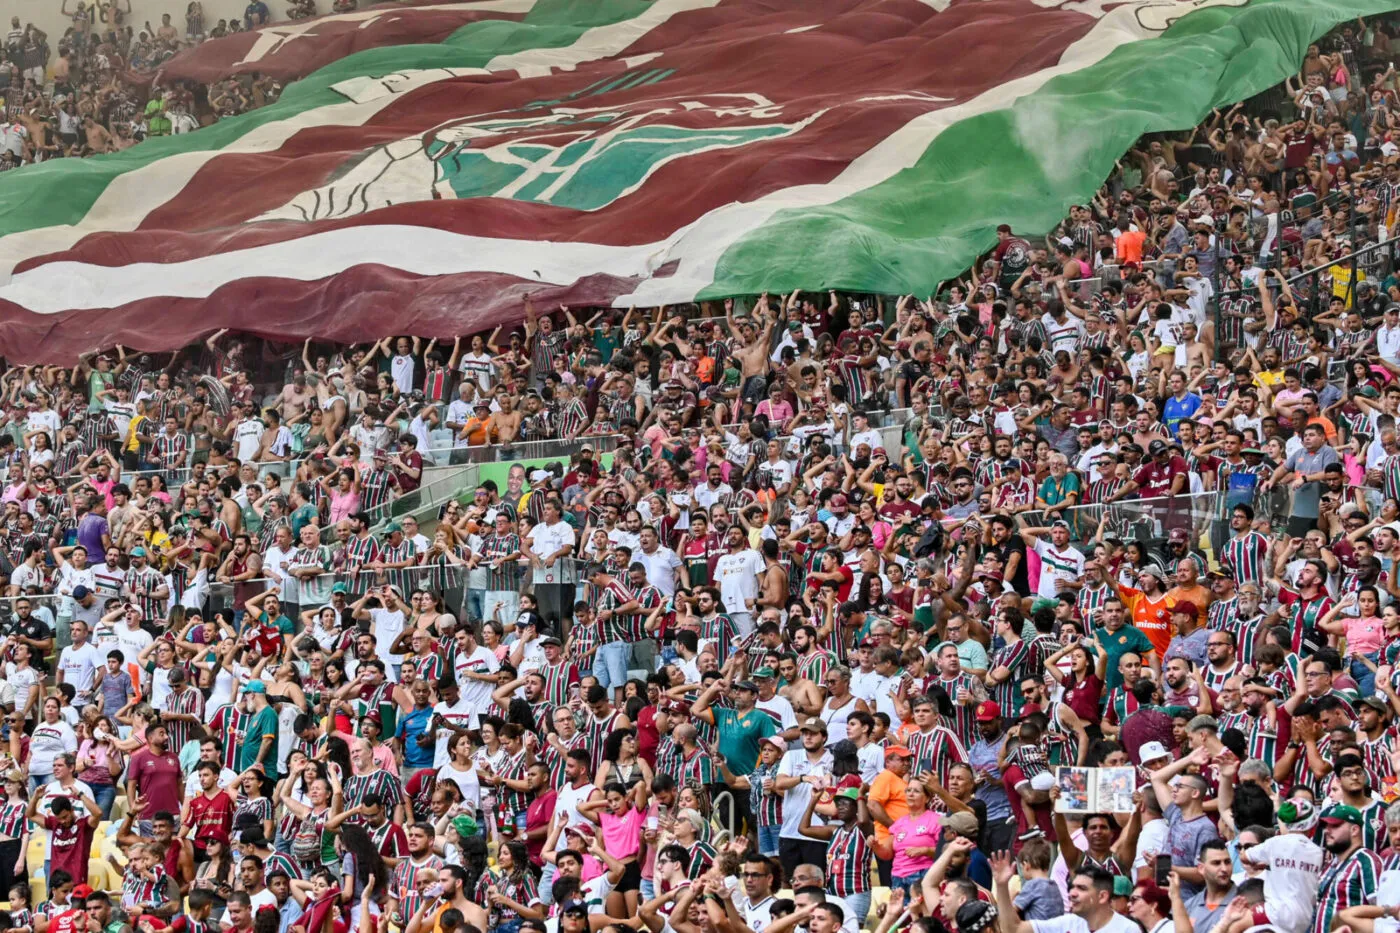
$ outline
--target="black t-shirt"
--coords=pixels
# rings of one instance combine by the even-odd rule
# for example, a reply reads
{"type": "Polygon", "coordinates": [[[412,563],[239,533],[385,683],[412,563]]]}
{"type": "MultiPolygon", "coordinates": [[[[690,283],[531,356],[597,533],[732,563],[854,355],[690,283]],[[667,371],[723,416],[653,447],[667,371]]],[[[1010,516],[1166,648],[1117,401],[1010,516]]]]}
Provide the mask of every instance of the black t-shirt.
{"type": "Polygon", "coordinates": [[[1008,563],[1012,554],[1019,554],[1020,558],[1015,571],[1010,580],[1006,581],[1019,596],[1026,597],[1030,595],[1027,554],[1024,541],[1014,532],[1012,537],[1004,544],[992,549],[1002,560],[1004,565],[1008,563]]]}

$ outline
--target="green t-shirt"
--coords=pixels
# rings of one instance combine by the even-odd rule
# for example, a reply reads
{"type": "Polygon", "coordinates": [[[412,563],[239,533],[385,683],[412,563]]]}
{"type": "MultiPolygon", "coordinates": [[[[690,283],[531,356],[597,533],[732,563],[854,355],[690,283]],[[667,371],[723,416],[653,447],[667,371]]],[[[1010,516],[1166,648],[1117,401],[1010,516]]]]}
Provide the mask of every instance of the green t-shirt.
{"type": "Polygon", "coordinates": [[[603,364],[607,365],[610,361],[619,344],[619,335],[617,330],[612,330],[605,334],[600,328],[594,330],[592,344],[600,353],[603,364]]]}
{"type": "Polygon", "coordinates": [[[735,776],[748,774],[756,767],[759,756],[759,744],[762,739],[775,734],[779,731],[772,718],[766,713],[756,708],[741,714],[735,710],[726,708],[713,708],[719,738],[718,747],[735,776]]]}
{"type": "Polygon", "coordinates": [[[1095,631],[1107,654],[1105,681],[1105,690],[1111,690],[1122,685],[1123,679],[1118,667],[1121,656],[1131,651],[1144,655],[1153,649],[1152,643],[1144,633],[1131,624],[1126,624],[1111,634],[1105,627],[1098,627],[1095,631]]]}
{"type": "Polygon", "coordinates": [[[300,532],[303,527],[313,522],[318,516],[318,511],[314,505],[307,503],[294,510],[289,518],[294,541],[300,541],[300,532]]]}
{"type": "Polygon", "coordinates": [[[239,772],[249,769],[255,763],[264,736],[272,736],[274,740],[272,747],[264,758],[264,765],[268,768],[275,768],[276,760],[276,740],[278,728],[278,718],[269,704],[263,707],[250,721],[239,750],[238,767],[239,772]]]}

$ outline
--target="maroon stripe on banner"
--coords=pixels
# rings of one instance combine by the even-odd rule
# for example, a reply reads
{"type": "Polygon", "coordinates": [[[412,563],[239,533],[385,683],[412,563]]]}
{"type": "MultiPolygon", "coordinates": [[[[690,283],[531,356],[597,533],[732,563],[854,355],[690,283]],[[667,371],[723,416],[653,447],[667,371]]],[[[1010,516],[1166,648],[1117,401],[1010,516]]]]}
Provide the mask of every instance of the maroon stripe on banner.
{"type": "MultiPolygon", "coordinates": [[[[311,233],[362,223],[416,224],[480,236],[631,245],[658,241],[713,209],[795,185],[828,183],[871,145],[921,113],[965,101],[995,86],[1056,63],[1065,46],[1084,35],[1094,20],[1081,14],[1037,7],[1031,0],[961,0],[939,14],[916,0],[887,0],[877,3],[825,0],[808,8],[758,17],[754,23],[732,23],[736,35],[717,48],[710,32],[728,33],[720,18],[755,6],[748,2],[727,3],[704,12],[704,31],[688,14],[657,30],[628,54],[698,31],[706,39],[689,41],[646,66],[676,68],[674,76],[646,87],[571,100],[567,104],[633,110],[670,107],[646,122],[694,127],[799,121],[826,109],[809,127],[793,135],[680,158],[660,168],[643,187],[599,210],[586,211],[506,198],[424,199],[333,220],[249,224],[249,220],[331,180],[373,145],[421,136],[462,114],[518,114],[529,103],[562,98],[625,70],[618,61],[525,81],[499,77],[446,80],[408,95],[364,127],[327,127],[304,130],[272,154],[229,154],[212,159],[177,197],[150,214],[135,233],[93,233],[70,250],[22,263],[21,270],[62,259],[113,266],[135,261],[169,262],[296,239],[311,233]],[[685,112],[685,101],[719,101],[719,94],[759,93],[778,105],[771,119],[717,118],[712,110],[685,112]],[[917,99],[870,101],[860,97],[917,94],[917,99]],[[815,22],[828,25],[799,34],[782,31],[815,22]]],[[[477,141],[482,145],[507,139],[503,136],[477,141]]]]}
{"type": "MultiPolygon", "coordinates": [[[[362,127],[322,127],[301,131],[272,154],[213,156],[178,195],[149,214],[134,233],[92,233],[69,250],[21,263],[19,272],[62,260],[114,267],[138,262],[171,263],[269,244],[286,243],[318,232],[359,224],[419,225],[473,236],[625,246],[659,241],[716,208],[796,185],[828,183],[870,147],[918,115],[954,105],[1058,62],[1065,48],[1088,33],[1096,20],[1086,14],[1039,6],[1032,0],[956,0],[941,13],[919,0],[725,0],[714,8],[680,14],[642,38],[623,54],[663,53],[631,71],[669,70],[654,84],[598,94],[589,91],[629,72],[619,59],[584,64],[574,71],[524,80],[508,74],[443,81],[403,96],[362,127]],[[501,143],[561,143],[560,130],[595,142],[628,119],[641,128],[666,126],[772,133],[810,119],[804,129],[735,147],[683,155],[658,167],[638,189],[588,210],[499,195],[503,181],[488,189],[491,197],[440,198],[431,185],[438,179],[417,140],[470,139],[470,151],[501,143]],[[420,159],[404,185],[365,188],[361,213],[343,217],[318,207],[315,220],[249,221],[333,180],[342,186],[327,204],[342,206],[344,185],[375,146],[399,141],[420,159]],[[548,127],[482,129],[485,116],[517,120],[553,115],[548,127]],[[607,108],[609,119],[583,121],[562,108],[607,108]],[[383,191],[409,192],[406,202],[378,208],[383,191]],[[743,109],[737,95],[757,95],[772,106],[743,109]]],[[[363,265],[312,283],[264,277],[250,264],[244,278],[225,284],[206,299],[145,299],[113,309],[38,315],[0,301],[0,355],[36,362],[69,362],[81,352],[116,343],[147,350],[171,349],[224,326],[279,339],[359,340],[389,332],[452,336],[519,319],[525,293],[534,292],[540,304],[598,305],[633,290],[636,282],[593,276],[583,267],[575,284],[554,288],[490,272],[421,277],[378,265],[363,265]]],[[[574,193],[579,196],[629,177],[627,163],[608,163],[574,193]]]]}
{"type": "Polygon", "coordinates": [[[540,307],[607,305],[616,295],[632,292],[638,280],[599,275],[587,276],[567,286],[550,286],[508,275],[479,273],[422,277],[382,266],[357,266],[331,278],[310,282],[252,276],[232,282],[204,299],[148,299],[107,310],[36,314],[11,303],[0,300],[0,356],[37,363],[71,363],[79,354],[120,343],[125,347],[153,351],[183,346],[223,327],[278,340],[303,340],[308,337],[347,343],[362,340],[365,335],[404,332],[449,338],[521,319],[527,294],[540,307]]]}
{"type": "Polygon", "coordinates": [[[206,42],[194,48],[183,51],[162,66],[156,79],[162,85],[174,79],[211,83],[230,75],[260,73],[285,81],[300,78],[349,55],[364,50],[397,45],[438,43],[469,22],[484,20],[519,21],[521,15],[468,10],[413,9],[417,6],[443,5],[442,0],[421,3],[383,3],[378,9],[382,14],[374,19],[349,20],[333,14],[296,23],[288,21],[206,42]],[[298,35],[289,35],[255,60],[245,61],[263,35],[270,33],[282,36],[289,27],[312,26],[298,35]]]}

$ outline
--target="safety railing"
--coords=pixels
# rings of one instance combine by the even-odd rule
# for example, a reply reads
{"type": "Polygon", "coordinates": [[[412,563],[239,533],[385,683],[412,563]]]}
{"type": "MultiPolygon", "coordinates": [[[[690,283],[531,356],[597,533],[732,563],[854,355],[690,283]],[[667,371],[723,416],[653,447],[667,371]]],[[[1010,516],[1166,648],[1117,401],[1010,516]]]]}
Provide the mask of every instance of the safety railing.
{"type": "Polygon", "coordinates": [[[1134,541],[1149,543],[1165,538],[1173,528],[1183,528],[1197,534],[1205,531],[1221,514],[1221,495],[1215,491],[1204,491],[1199,493],[1141,499],[1128,499],[1106,504],[1092,504],[1066,507],[1058,510],[1030,510],[1020,514],[1028,527],[1045,527],[1058,520],[1065,520],[1070,528],[1071,540],[1079,544],[1086,544],[1105,537],[1114,537],[1123,542],[1134,541]]]}

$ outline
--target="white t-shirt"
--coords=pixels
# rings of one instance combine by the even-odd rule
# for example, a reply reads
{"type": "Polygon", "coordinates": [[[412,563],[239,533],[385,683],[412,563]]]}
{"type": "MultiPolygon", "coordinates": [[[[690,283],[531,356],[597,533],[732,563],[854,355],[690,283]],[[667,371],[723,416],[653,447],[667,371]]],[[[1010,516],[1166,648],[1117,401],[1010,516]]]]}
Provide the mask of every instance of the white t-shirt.
{"type": "Polygon", "coordinates": [[[646,568],[648,583],[653,586],[665,597],[673,597],[676,587],[676,572],[684,565],[672,549],[663,546],[659,546],[651,555],[635,548],[632,557],[633,561],[642,563],[646,568]]]}
{"type": "Polygon", "coordinates": [[[778,727],[778,731],[782,732],[797,727],[797,720],[793,706],[786,698],[780,695],[775,695],[772,699],[766,700],[759,699],[756,703],[756,707],[774,718],[778,727]]]}
{"type": "Polygon", "coordinates": [[[105,664],[104,656],[89,642],[80,647],[70,645],[62,650],[58,662],[58,668],[63,674],[64,682],[72,684],[77,692],[77,698],[84,699],[91,690],[96,670],[105,664]]]}
{"type": "Polygon", "coordinates": [[[1289,933],[1301,933],[1311,925],[1317,902],[1318,887],[1326,857],[1323,849],[1303,835],[1296,833],[1284,833],[1246,850],[1243,854],[1251,863],[1268,865],[1264,875],[1265,903],[1269,919],[1289,933]]]}
{"type": "MultiPolygon", "coordinates": [[[[187,801],[202,793],[202,787],[199,769],[188,774],[185,786],[185,797],[187,801]]],[[[222,768],[215,783],[218,789],[225,790],[232,787],[239,779],[239,774],[227,768],[222,768]]],[[[230,792],[229,797],[236,800],[238,792],[230,792]]],[[[293,704],[282,704],[290,707],[293,704]]],[[[208,709],[216,709],[212,705],[208,709]]]]}
{"type": "MultiPolygon", "coordinates": [[[[1083,918],[1076,914],[1068,914],[1052,919],[1031,921],[1032,930],[1036,933],[1091,933],[1089,925],[1083,918]]],[[[1092,933],[1141,933],[1141,927],[1135,922],[1121,915],[1113,913],[1108,922],[1092,933]]]]}
{"type": "Polygon", "coordinates": [[[30,754],[30,775],[52,775],[54,759],[63,752],[77,753],[77,741],[75,733],[68,723],[61,719],[54,723],[38,722],[31,737],[30,754]]]}
{"type": "MultiPolygon", "coordinates": [[[[39,673],[31,667],[22,670],[17,668],[13,662],[5,664],[5,679],[14,689],[14,700],[17,711],[22,708],[28,696],[30,688],[37,685],[42,686],[43,679],[39,673]]],[[[43,694],[41,689],[39,697],[35,702],[29,713],[30,718],[37,717],[42,709],[43,694]]]]}
{"type": "Polygon", "coordinates": [[[1033,551],[1041,557],[1041,568],[1037,596],[1047,599],[1055,599],[1060,595],[1055,583],[1060,580],[1078,581],[1083,575],[1085,559],[1083,554],[1071,546],[1062,551],[1058,549],[1049,541],[1044,538],[1038,538],[1033,551]]]}
{"type": "Polygon", "coordinates": [[[725,554],[719,558],[716,565],[715,576],[720,588],[722,604],[726,613],[752,613],[746,600],[756,600],[758,593],[758,575],[765,569],[764,561],[757,552],[749,547],[735,554],[725,554]]]}
{"type": "Polygon", "coordinates": [[[391,682],[399,682],[399,665],[405,656],[392,654],[390,648],[404,630],[405,624],[405,614],[400,610],[388,610],[380,608],[370,610],[371,622],[371,629],[376,639],[376,656],[387,666],[386,679],[391,682]]]}
{"type": "Polygon", "coordinates": [[[410,355],[396,355],[391,358],[390,367],[393,382],[399,393],[408,394],[414,390],[414,381],[415,359],[410,355]]]}
{"type": "Polygon", "coordinates": [[[451,760],[449,744],[454,733],[445,726],[449,725],[464,729],[474,729],[479,728],[476,712],[472,704],[459,695],[459,701],[452,705],[440,702],[434,706],[432,712],[441,720],[436,741],[433,768],[440,768],[448,764],[451,760]]]}
{"type": "MultiPolygon", "coordinates": [[[[780,831],[780,838],[795,839],[806,839],[800,833],[798,828],[805,813],[813,788],[811,784],[801,782],[785,791],[783,803],[783,821],[780,831]]],[[[814,775],[831,776],[832,756],[828,750],[817,763],[811,762],[805,749],[800,748],[786,753],[780,762],[777,774],[784,777],[814,775]]],[[[820,818],[814,815],[814,822],[820,818]]]]}
{"type": "Polygon", "coordinates": [[[849,446],[852,451],[861,444],[868,444],[873,452],[877,448],[883,446],[883,442],[882,437],[879,432],[873,429],[866,429],[868,430],[853,433],[851,437],[849,446]]]}
{"type": "Polygon", "coordinates": [[[478,645],[471,655],[464,657],[459,653],[455,660],[454,670],[459,687],[461,702],[469,705],[477,715],[486,710],[491,700],[491,695],[494,689],[492,683],[471,679],[465,676],[468,672],[478,674],[488,672],[495,673],[499,668],[499,663],[494,653],[482,645],[478,645]]]}
{"type": "Polygon", "coordinates": [[[153,637],[150,633],[140,628],[133,630],[123,623],[115,628],[115,649],[123,654],[125,664],[137,663],[139,653],[152,643],[153,637]]]}
{"type": "Polygon", "coordinates": [[[459,362],[459,369],[463,376],[475,379],[481,390],[490,391],[495,371],[492,357],[489,353],[474,354],[469,351],[464,353],[459,362]]]}
{"type": "Polygon", "coordinates": [[[257,419],[245,419],[236,425],[233,438],[236,455],[241,461],[248,461],[253,459],[257,454],[265,428],[261,421],[257,419]]]}
{"type": "Polygon", "coordinates": [[[534,582],[544,584],[567,582],[564,578],[563,565],[557,561],[553,567],[543,566],[543,561],[563,548],[575,544],[575,533],[573,527],[562,521],[553,525],[542,522],[532,528],[528,536],[531,551],[541,559],[541,565],[534,568],[534,582]]]}

